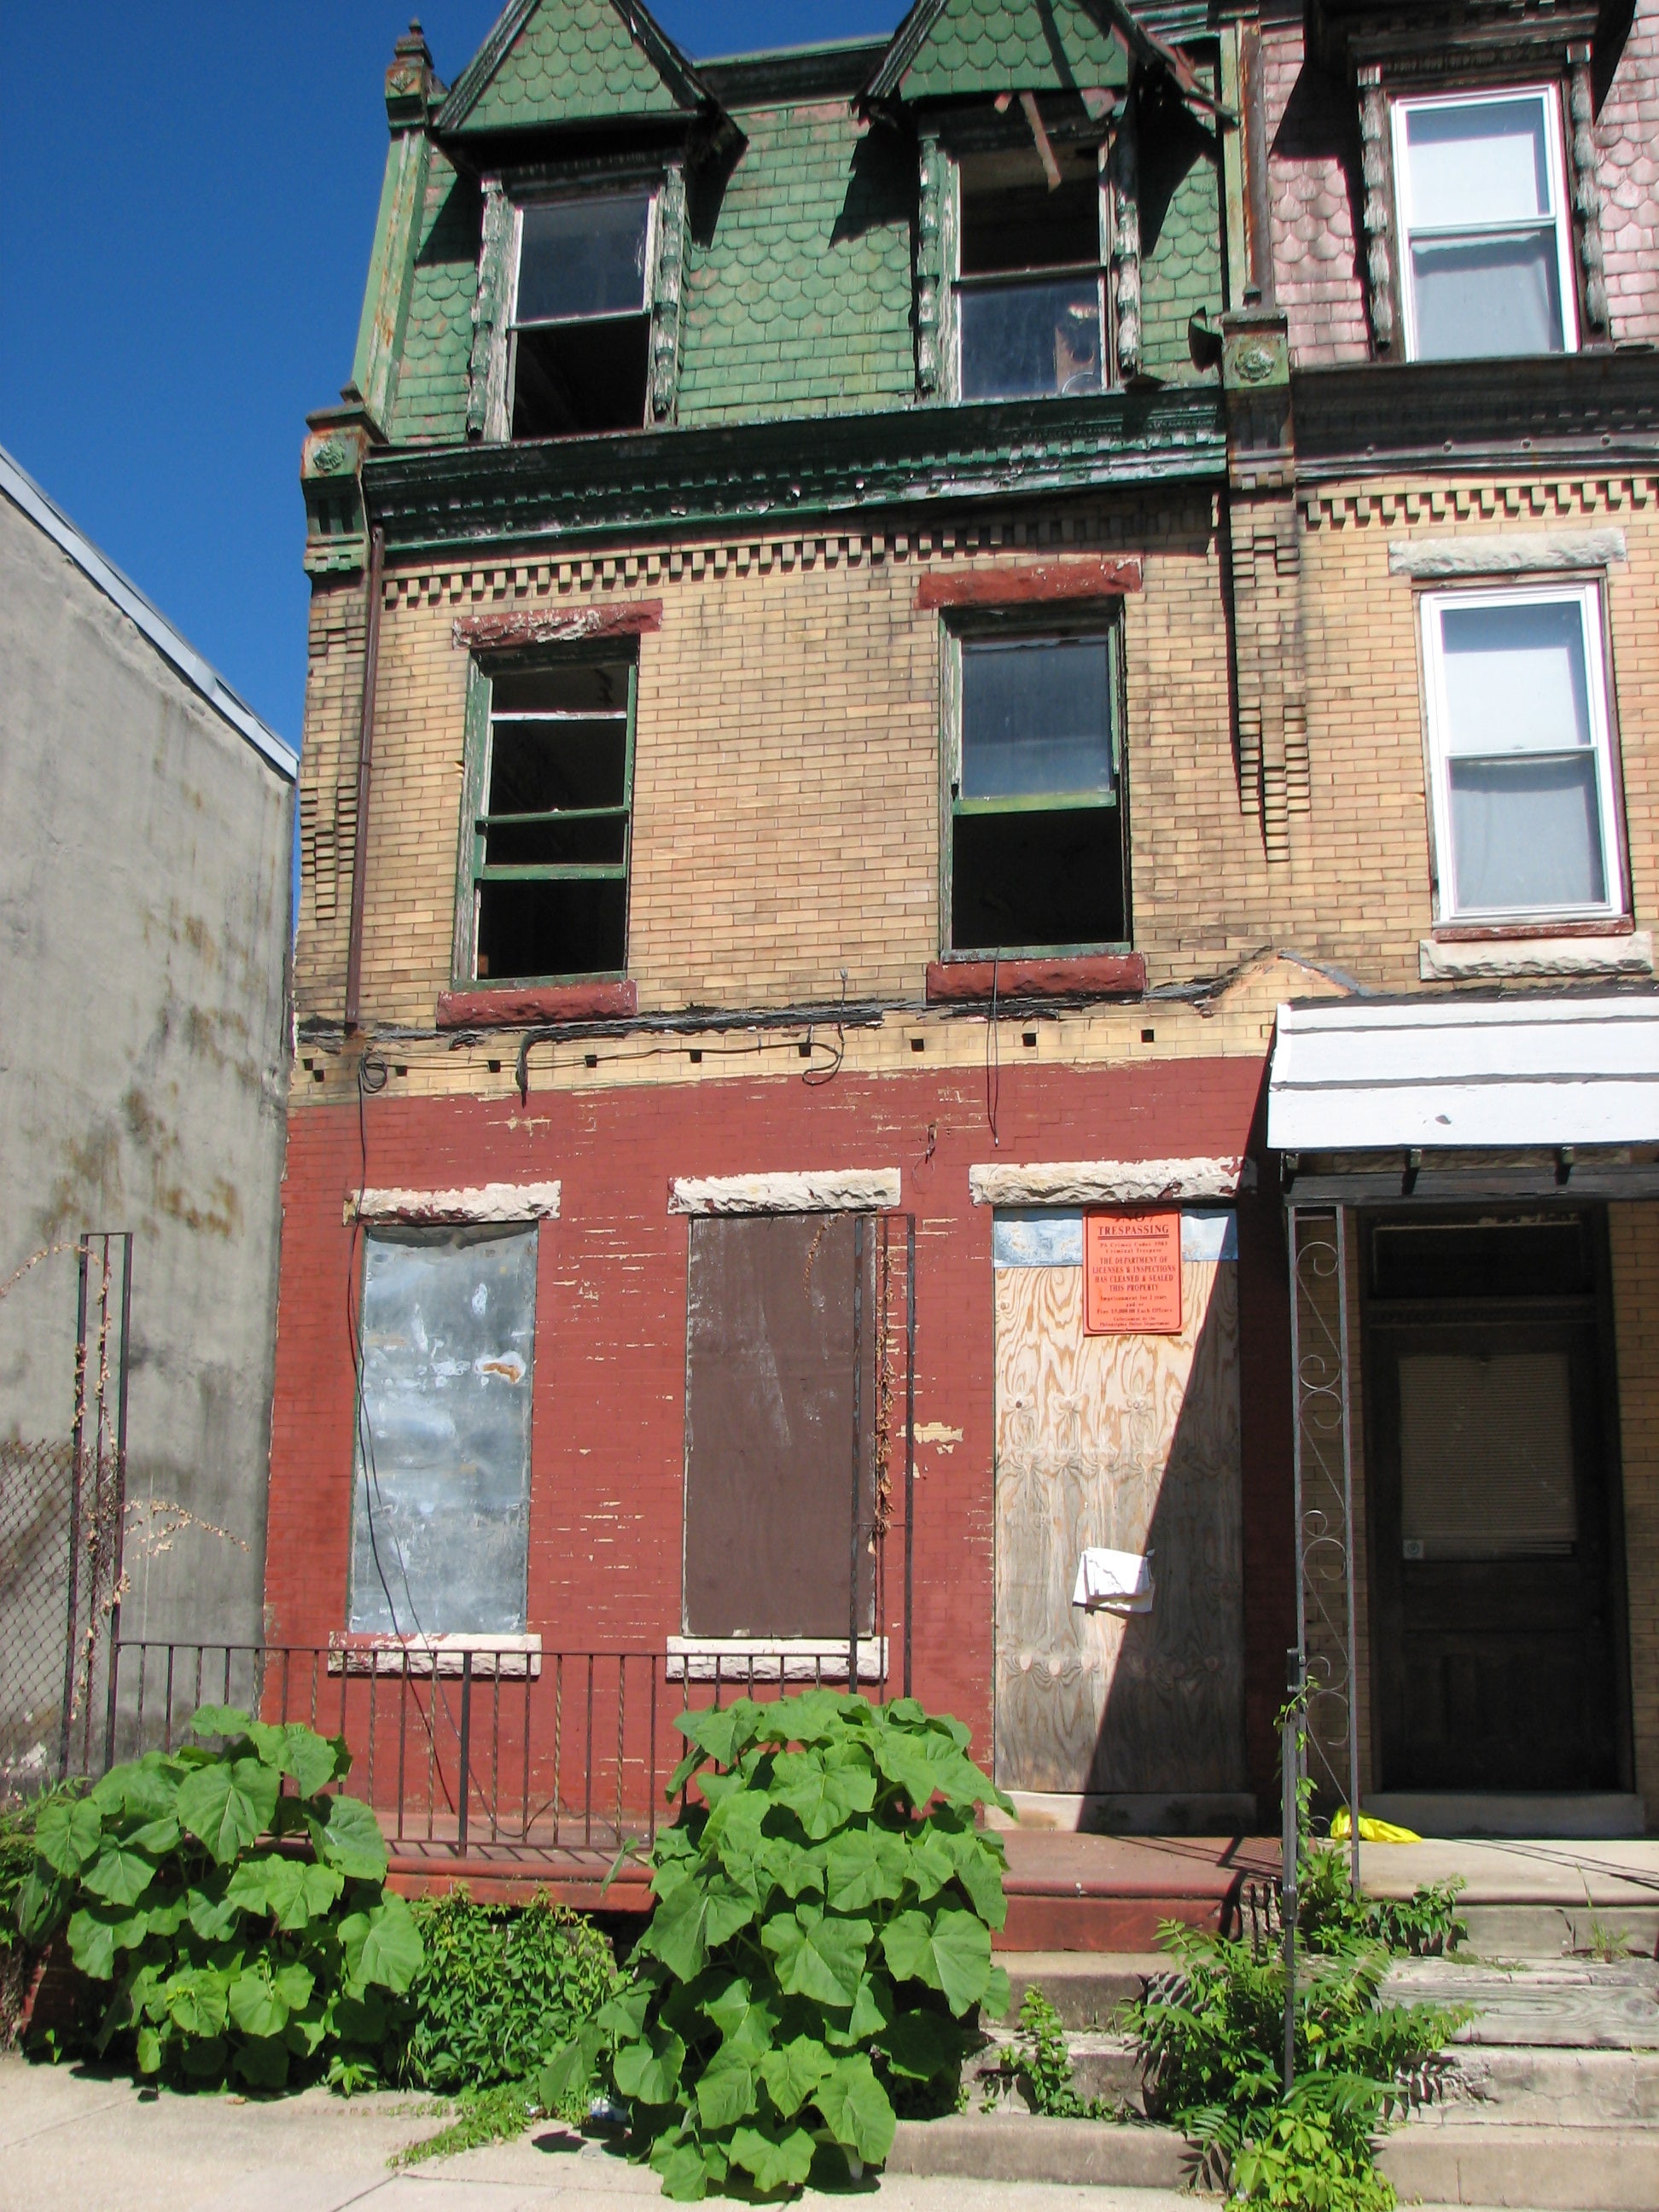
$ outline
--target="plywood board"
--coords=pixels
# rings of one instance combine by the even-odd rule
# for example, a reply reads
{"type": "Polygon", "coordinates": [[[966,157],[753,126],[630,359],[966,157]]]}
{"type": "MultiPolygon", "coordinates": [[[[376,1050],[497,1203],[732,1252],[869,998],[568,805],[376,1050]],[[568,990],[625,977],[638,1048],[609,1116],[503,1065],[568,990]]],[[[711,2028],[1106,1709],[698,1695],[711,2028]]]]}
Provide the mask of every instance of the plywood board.
{"type": "Polygon", "coordinates": [[[1237,1267],[1231,1261],[1182,1261],[1182,1331],[1174,1336],[1085,1336],[1082,1267],[1018,1266],[996,1268],[996,1773],[1004,1788],[1073,1793],[1173,1794],[1236,1790],[1243,1787],[1241,1488],[1237,1267]],[[1080,1552],[1092,1546],[1151,1554],[1157,1595],[1152,1613],[1126,1620],[1071,1605],[1080,1552]]]}

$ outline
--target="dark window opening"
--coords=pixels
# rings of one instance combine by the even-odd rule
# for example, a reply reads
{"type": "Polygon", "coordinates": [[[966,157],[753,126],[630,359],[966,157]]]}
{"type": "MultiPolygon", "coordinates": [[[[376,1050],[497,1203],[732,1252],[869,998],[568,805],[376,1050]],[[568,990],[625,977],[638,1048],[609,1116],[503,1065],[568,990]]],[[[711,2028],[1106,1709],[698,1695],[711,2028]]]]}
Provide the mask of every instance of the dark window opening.
{"type": "Polygon", "coordinates": [[[965,399],[1100,392],[1107,382],[1100,191],[1093,149],[1058,149],[1062,182],[1052,192],[1036,168],[1036,154],[989,157],[963,163],[957,311],[960,336],[960,392],[965,399]]]}
{"type": "Polygon", "coordinates": [[[952,795],[951,945],[957,951],[1025,951],[1121,944],[1128,934],[1112,639],[1097,636],[963,641],[961,649],[960,756],[952,795]]]}
{"type": "Polygon", "coordinates": [[[579,662],[495,676],[492,684],[488,749],[474,840],[477,975],[490,982],[623,972],[625,969],[628,871],[630,823],[634,664],[622,661],[579,662]]]}
{"type": "Polygon", "coordinates": [[[645,421],[650,343],[647,287],[653,196],[644,191],[532,204],[521,210],[514,324],[512,434],[515,439],[556,436],[641,427],[645,421]]]}
{"type": "Polygon", "coordinates": [[[1586,1296],[1595,1290],[1595,1263],[1588,1219],[1580,1214],[1565,1213],[1554,1218],[1475,1221],[1430,1221],[1377,1224],[1370,1237],[1370,1295],[1380,1301],[1586,1296]]]}

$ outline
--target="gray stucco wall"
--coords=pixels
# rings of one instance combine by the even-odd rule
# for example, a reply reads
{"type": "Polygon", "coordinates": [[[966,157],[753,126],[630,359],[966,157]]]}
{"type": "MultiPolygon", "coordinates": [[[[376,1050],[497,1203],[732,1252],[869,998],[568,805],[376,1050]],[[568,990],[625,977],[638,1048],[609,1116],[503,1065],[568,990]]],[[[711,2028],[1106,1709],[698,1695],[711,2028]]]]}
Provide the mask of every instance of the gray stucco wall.
{"type": "MultiPolygon", "coordinates": [[[[128,1495],[181,1508],[192,1517],[163,1548],[129,1540],[123,1635],[257,1641],[260,1631],[286,1086],[293,786],[179,672],[31,518],[0,495],[0,1283],[38,1253],[93,1227],[135,1232],[128,1495]]],[[[76,1261],[70,1250],[40,1261],[0,1301],[0,1439],[66,1440],[72,1416],[76,1261]]],[[[0,1557],[0,1616],[8,1562],[0,1557]]]]}

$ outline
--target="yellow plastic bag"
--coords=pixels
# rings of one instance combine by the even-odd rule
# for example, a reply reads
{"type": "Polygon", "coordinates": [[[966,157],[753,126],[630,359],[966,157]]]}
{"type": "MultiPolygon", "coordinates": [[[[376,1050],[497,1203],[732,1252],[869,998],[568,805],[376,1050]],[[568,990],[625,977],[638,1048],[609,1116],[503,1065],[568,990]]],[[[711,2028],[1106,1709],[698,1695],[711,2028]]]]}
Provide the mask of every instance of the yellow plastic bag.
{"type": "MultiPolygon", "coordinates": [[[[1420,1836],[1407,1828],[1362,1814],[1358,1820],[1358,1836],[1362,1842],[1400,1844],[1419,1843],[1423,1840],[1420,1836]]],[[[1345,1808],[1339,1810],[1331,1820],[1330,1835],[1332,1841],[1342,1841],[1348,1838],[1350,1828],[1348,1811],[1345,1808]]]]}

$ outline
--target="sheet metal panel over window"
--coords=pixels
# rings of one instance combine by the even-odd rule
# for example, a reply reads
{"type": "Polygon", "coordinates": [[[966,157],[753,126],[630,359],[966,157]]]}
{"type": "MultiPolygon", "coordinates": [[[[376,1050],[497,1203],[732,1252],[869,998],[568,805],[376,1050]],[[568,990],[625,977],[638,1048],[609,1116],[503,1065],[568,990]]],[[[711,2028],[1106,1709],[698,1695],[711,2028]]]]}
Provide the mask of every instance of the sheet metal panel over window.
{"type": "Polygon", "coordinates": [[[354,1492],[350,1629],[374,1633],[517,1633],[524,1631],[538,1232],[530,1230],[374,1230],[365,1236],[361,1316],[362,1380],[354,1492]]]}
{"type": "MultiPolygon", "coordinates": [[[[697,1218],[690,1223],[688,1305],[684,1627],[694,1637],[847,1637],[854,1451],[854,1217],[823,1214],[697,1218]]],[[[873,1516],[876,1412],[875,1226],[866,1219],[860,1335],[860,1632],[873,1628],[873,1563],[867,1536],[873,1516]]]]}

